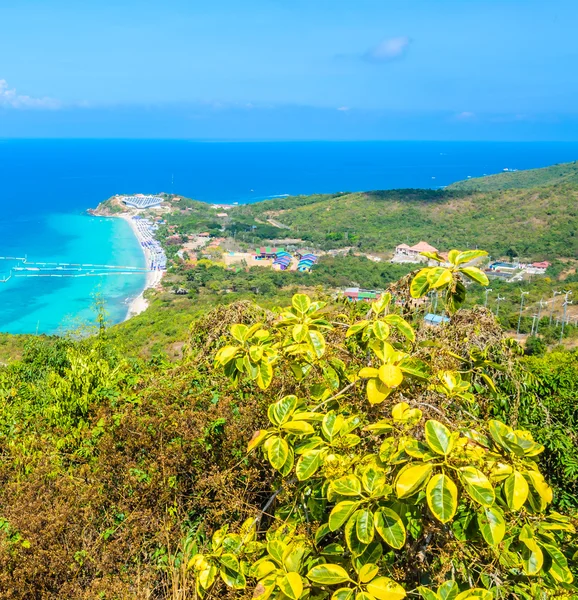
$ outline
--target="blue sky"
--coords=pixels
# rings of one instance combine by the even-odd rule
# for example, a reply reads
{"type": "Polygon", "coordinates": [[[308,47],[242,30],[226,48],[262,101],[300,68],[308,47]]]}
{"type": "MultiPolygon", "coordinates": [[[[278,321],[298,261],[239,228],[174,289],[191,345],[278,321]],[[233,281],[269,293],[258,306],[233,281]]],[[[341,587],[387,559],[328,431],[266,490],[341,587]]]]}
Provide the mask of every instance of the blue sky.
{"type": "Polygon", "coordinates": [[[17,0],[0,0],[0,137],[167,137],[227,139],[439,139],[578,140],[578,39],[575,30],[578,19],[577,0],[303,0],[99,0],[17,0]]]}

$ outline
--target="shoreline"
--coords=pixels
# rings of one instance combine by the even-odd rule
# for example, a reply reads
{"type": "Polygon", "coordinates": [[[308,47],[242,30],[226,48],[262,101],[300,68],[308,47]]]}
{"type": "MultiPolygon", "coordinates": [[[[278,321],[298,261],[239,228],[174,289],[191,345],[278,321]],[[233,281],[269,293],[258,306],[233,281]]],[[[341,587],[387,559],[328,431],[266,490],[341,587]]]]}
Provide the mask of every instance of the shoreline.
{"type": "Polygon", "coordinates": [[[148,308],[149,304],[143,294],[149,289],[159,287],[165,272],[164,270],[150,270],[149,267],[153,259],[153,255],[149,248],[143,245],[145,239],[142,235],[141,231],[137,228],[131,214],[123,213],[125,214],[105,215],[95,215],[107,218],[119,218],[127,222],[143,253],[145,260],[145,265],[147,268],[145,284],[141,292],[128,303],[127,313],[122,322],[126,322],[131,318],[140,314],[148,308]]]}

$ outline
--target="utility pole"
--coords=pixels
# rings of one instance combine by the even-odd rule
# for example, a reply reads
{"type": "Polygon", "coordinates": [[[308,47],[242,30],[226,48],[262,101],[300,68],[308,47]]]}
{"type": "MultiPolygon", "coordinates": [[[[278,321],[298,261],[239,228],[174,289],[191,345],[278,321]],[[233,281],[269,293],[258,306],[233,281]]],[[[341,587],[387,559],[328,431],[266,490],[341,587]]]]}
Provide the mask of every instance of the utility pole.
{"type": "Polygon", "coordinates": [[[521,321],[523,308],[524,304],[524,296],[529,294],[529,292],[527,291],[521,291],[521,296],[520,309],[518,323],[517,330],[517,334],[519,334],[520,330],[521,321]]]}
{"type": "Polygon", "coordinates": [[[535,335],[537,335],[540,322],[542,307],[547,306],[548,302],[543,302],[543,296],[539,303],[539,308],[538,312],[536,328],[534,336],[535,335]]]}
{"type": "Polygon", "coordinates": [[[485,296],[484,307],[487,307],[488,299],[488,293],[494,291],[490,288],[487,288],[485,291],[485,296]]]}
{"type": "Polygon", "coordinates": [[[534,330],[536,324],[536,320],[538,316],[538,314],[533,314],[532,316],[533,322],[532,320],[532,325],[531,330],[530,337],[532,337],[535,335],[534,330]]]}
{"type": "Polygon", "coordinates": [[[563,311],[562,326],[560,336],[560,345],[562,342],[565,322],[566,321],[567,307],[567,306],[573,302],[568,300],[569,295],[572,295],[572,291],[565,291],[565,300],[563,304],[563,311]]]}
{"type": "Polygon", "coordinates": [[[499,316],[500,302],[506,299],[504,298],[506,297],[501,297],[498,293],[497,302],[496,317],[498,317],[499,316]]]}
{"type": "Polygon", "coordinates": [[[551,308],[549,322],[550,327],[552,324],[553,315],[554,307],[554,302],[556,295],[558,295],[562,293],[563,292],[557,291],[553,291],[552,305],[551,308]]]}

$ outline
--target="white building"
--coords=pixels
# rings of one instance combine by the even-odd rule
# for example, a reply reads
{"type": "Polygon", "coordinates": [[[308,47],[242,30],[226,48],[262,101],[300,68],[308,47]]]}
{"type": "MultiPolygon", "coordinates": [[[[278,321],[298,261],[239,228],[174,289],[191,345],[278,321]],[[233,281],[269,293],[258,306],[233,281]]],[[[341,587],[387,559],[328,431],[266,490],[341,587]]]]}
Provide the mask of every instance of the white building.
{"type": "Polygon", "coordinates": [[[130,196],[126,196],[121,198],[122,202],[127,206],[134,208],[141,209],[145,209],[157,207],[161,206],[163,199],[159,196],[146,195],[140,194],[130,196]]]}

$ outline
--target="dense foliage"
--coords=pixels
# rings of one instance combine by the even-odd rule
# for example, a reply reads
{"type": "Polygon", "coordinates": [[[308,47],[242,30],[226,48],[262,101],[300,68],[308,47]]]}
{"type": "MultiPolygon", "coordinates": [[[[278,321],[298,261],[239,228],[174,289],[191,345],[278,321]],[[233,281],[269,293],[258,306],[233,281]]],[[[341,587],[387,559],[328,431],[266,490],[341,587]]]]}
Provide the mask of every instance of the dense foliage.
{"type": "MultiPolygon", "coordinates": [[[[488,347],[470,349],[470,368],[440,369],[445,352],[461,361],[465,359],[436,344],[418,340],[410,324],[389,308],[393,297],[386,293],[361,321],[344,314],[330,322],[322,311],[325,305],[298,294],[272,327],[235,325],[230,330],[235,343],[221,348],[215,358],[233,381],[252,380],[262,389],[268,389],[277,373],[292,372],[302,393],[288,395],[268,405],[269,428],[256,431],[247,448],[250,452],[258,448],[279,476],[278,486],[263,510],[234,533],[226,526],[214,534],[210,546],[191,560],[201,598],[220,580],[236,591],[252,585],[254,598],[331,598],[335,600],[401,600],[411,591],[429,599],[570,597],[576,590],[567,560],[575,550],[575,529],[569,517],[548,509],[554,496],[535,460],[545,449],[529,433],[494,419],[486,422],[485,384],[496,394],[491,372],[500,369],[488,347]],[[373,407],[389,400],[390,413],[364,407],[360,400],[364,395],[373,407]],[[345,327],[345,347],[331,338],[335,328],[345,327]],[[426,357],[419,348],[437,346],[439,355],[426,357]],[[423,409],[437,414],[423,423],[423,409]]],[[[410,295],[420,298],[432,288],[446,290],[446,306],[452,314],[464,300],[463,276],[483,282],[483,272],[463,265],[481,252],[450,252],[452,268],[434,267],[422,270],[411,282],[410,295]]]]}
{"type": "Polygon", "coordinates": [[[578,162],[571,162],[538,169],[534,169],[518,171],[512,171],[484,177],[473,178],[452,184],[448,188],[452,190],[464,190],[491,191],[518,188],[533,188],[538,187],[570,184],[575,186],[578,182],[578,162]]]}
{"type": "Polygon", "coordinates": [[[273,200],[235,208],[233,216],[242,215],[250,226],[250,219],[264,221],[271,217],[290,229],[283,233],[326,248],[356,246],[366,251],[392,252],[399,243],[415,244],[422,239],[443,250],[453,247],[478,245],[485,248],[494,257],[513,255],[524,259],[539,260],[578,256],[578,187],[573,186],[481,192],[442,190],[398,190],[312,197],[309,201],[273,200]],[[444,226],[451,221],[452,227],[444,226]]]}
{"type": "MultiPolygon", "coordinates": [[[[363,600],[420,593],[428,600],[455,598],[477,586],[477,598],[570,598],[575,540],[576,481],[573,397],[576,392],[576,356],[567,352],[524,359],[486,309],[458,310],[444,328],[425,327],[419,318],[425,304],[405,277],[377,305],[351,304],[328,298],[314,302],[298,293],[288,309],[269,311],[245,301],[219,306],[204,314],[185,296],[178,317],[161,302],[138,318],[85,339],[30,337],[20,358],[0,370],[0,597],[17,600],[157,598],[167,600],[251,595],[260,580],[267,595],[320,597],[349,586],[363,600]],[[145,361],[129,357],[137,347],[155,339],[145,361]],[[169,351],[176,333],[187,342],[169,351]],[[172,365],[155,352],[159,349],[176,360],[172,365]]],[[[449,276],[433,267],[427,286],[454,294],[464,273],[457,253],[449,276]]],[[[259,297],[272,308],[284,296],[259,297]]],[[[335,598],[347,598],[351,592],[341,590],[335,598]]],[[[457,310],[461,297],[449,301],[457,310]]]]}

